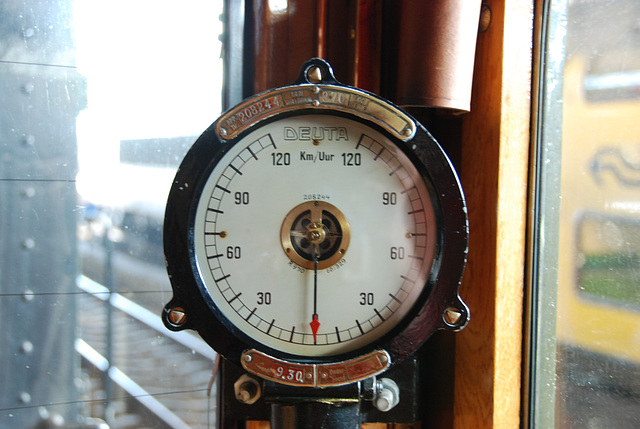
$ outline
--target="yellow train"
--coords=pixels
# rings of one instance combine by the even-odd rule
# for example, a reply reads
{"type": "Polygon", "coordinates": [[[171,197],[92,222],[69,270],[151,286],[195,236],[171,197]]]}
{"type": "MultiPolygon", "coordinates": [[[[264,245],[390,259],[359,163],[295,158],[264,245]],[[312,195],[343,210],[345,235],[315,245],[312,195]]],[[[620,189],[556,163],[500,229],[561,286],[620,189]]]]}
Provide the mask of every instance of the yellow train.
{"type": "Polygon", "coordinates": [[[640,363],[640,241],[640,76],[636,73],[624,73],[587,75],[588,66],[586,58],[574,56],[566,64],[564,86],[563,129],[559,246],[557,327],[558,343],[560,347],[612,357],[620,361],[640,363]]]}

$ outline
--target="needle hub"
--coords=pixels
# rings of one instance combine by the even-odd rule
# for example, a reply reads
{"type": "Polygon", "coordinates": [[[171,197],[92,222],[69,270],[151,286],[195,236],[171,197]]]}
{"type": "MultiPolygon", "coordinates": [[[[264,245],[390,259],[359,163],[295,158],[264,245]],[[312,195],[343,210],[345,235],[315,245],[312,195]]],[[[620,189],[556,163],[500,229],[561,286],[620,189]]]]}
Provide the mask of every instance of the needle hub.
{"type": "Polygon", "coordinates": [[[350,240],[350,226],[344,214],[335,206],[324,201],[308,201],[297,206],[288,213],[283,222],[281,229],[281,243],[284,251],[288,258],[298,265],[308,270],[325,269],[339,262],[344,256],[348,248],[350,240]]]}

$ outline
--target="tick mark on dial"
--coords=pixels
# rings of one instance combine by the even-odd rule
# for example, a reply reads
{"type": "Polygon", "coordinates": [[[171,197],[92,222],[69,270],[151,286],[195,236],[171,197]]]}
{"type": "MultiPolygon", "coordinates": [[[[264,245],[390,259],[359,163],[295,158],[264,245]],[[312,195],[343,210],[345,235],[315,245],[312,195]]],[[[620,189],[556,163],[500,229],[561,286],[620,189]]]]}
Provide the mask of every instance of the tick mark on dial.
{"type": "Polygon", "coordinates": [[[401,302],[397,297],[390,293],[389,292],[389,296],[395,301],[399,304],[402,304],[402,300],[401,302]]]}
{"type": "Polygon", "coordinates": [[[243,294],[241,292],[237,294],[229,301],[227,302],[230,304],[235,300],[243,294]]]}
{"type": "Polygon", "coordinates": [[[402,166],[400,165],[397,167],[389,173],[389,176],[391,176],[396,173],[400,168],[401,170],[402,166]]]}
{"type": "Polygon", "coordinates": [[[356,318],[355,322],[356,321],[357,326],[363,336],[365,333],[359,321],[356,318]]]}
{"type": "Polygon", "coordinates": [[[225,188],[220,185],[216,184],[216,187],[227,193],[231,193],[229,192],[231,191],[225,188]]]}
{"type": "Polygon", "coordinates": [[[205,236],[216,235],[221,236],[219,237],[224,238],[227,236],[227,232],[225,231],[221,231],[219,232],[205,232],[204,234],[205,236]]]}
{"type": "Polygon", "coordinates": [[[376,314],[382,321],[383,323],[386,320],[379,312],[378,310],[374,308],[374,311],[376,314]]]}
{"type": "Polygon", "coordinates": [[[271,145],[275,148],[273,149],[277,149],[277,148],[273,139],[271,135],[272,134],[267,134],[266,137],[271,141],[271,145]]]}
{"type": "Polygon", "coordinates": [[[247,146],[247,149],[252,156],[255,160],[259,160],[258,159],[256,155],[249,146],[248,148],[247,146]]]}
{"type": "Polygon", "coordinates": [[[402,191],[401,190],[401,194],[404,194],[411,191],[411,190],[416,189],[416,186],[413,186],[409,188],[402,191]]]}
{"type": "MultiPolygon", "coordinates": [[[[230,277],[230,274],[228,274],[218,279],[214,279],[215,282],[219,282],[226,279],[230,277]]],[[[242,293],[240,293],[236,296],[238,296],[242,293]]]]}

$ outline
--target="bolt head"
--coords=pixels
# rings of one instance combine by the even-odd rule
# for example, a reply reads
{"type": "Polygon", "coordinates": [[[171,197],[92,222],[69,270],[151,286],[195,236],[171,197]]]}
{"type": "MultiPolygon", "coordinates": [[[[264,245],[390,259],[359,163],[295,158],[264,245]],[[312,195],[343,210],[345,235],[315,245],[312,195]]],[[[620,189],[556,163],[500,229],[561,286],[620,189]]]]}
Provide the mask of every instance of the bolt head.
{"type": "Polygon", "coordinates": [[[453,326],[458,325],[462,318],[462,313],[457,309],[453,308],[449,308],[445,310],[444,314],[444,318],[446,323],[453,326]]]}
{"type": "Polygon", "coordinates": [[[176,326],[180,326],[186,322],[186,313],[184,309],[180,307],[175,307],[171,309],[170,309],[168,313],[168,319],[170,323],[176,326]]]}

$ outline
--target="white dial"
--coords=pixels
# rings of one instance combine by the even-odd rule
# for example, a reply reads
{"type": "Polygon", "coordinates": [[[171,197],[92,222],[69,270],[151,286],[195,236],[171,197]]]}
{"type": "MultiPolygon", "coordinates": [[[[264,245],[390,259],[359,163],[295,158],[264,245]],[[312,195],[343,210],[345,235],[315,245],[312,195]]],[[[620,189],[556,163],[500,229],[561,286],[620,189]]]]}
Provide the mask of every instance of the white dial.
{"type": "Polygon", "coordinates": [[[390,331],[410,312],[427,283],[436,247],[436,224],[432,200],[421,175],[409,158],[385,135],[359,122],[338,116],[320,115],[298,115],[280,119],[258,127],[233,144],[217,163],[207,178],[196,205],[193,229],[193,243],[198,273],[214,304],[227,321],[252,339],[277,351],[300,356],[327,356],[350,352],[375,341],[390,331]]]}

